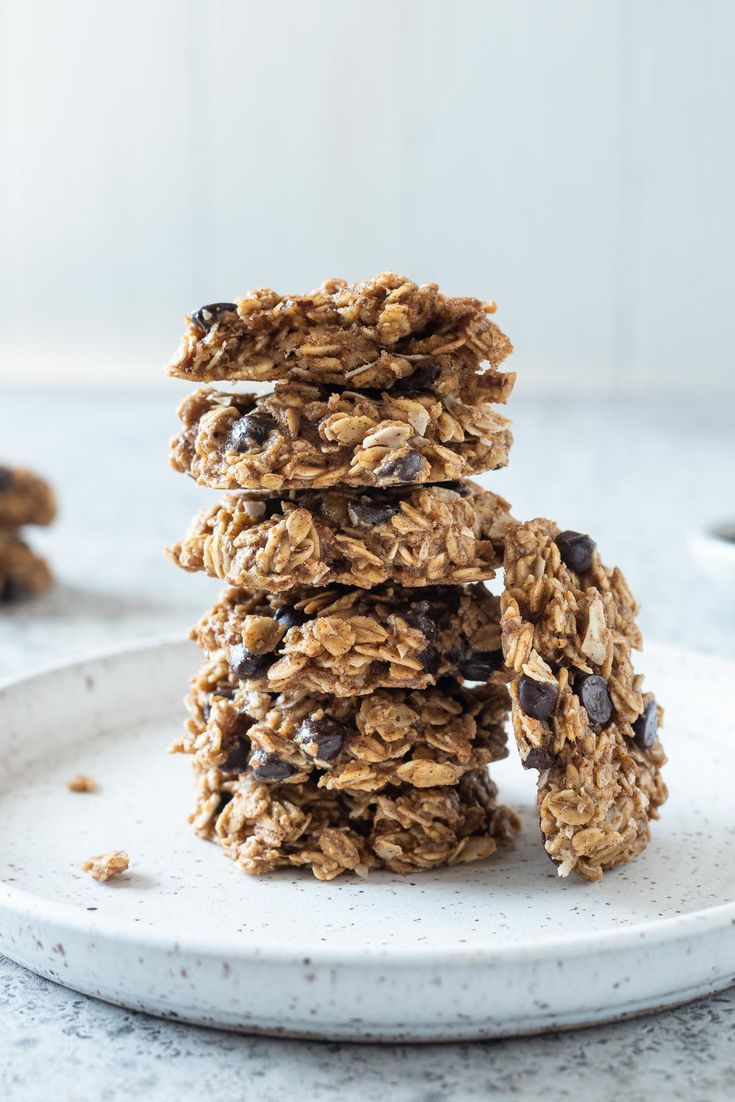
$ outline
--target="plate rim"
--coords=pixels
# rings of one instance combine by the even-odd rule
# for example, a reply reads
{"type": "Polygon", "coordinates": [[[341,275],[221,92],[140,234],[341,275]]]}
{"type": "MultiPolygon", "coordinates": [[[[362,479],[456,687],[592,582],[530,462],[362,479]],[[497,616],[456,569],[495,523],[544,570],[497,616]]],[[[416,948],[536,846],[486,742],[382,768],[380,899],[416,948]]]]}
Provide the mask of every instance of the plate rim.
{"type": "MultiPolygon", "coordinates": [[[[735,926],[735,899],[684,914],[640,922],[599,933],[592,931],[555,934],[540,942],[528,940],[513,944],[469,948],[459,945],[443,946],[440,951],[423,944],[399,949],[343,946],[337,951],[319,944],[257,947],[245,939],[239,945],[212,931],[204,939],[186,934],[186,949],[204,957],[220,957],[223,951],[239,961],[281,965],[303,960],[305,953],[314,964],[333,962],[352,966],[360,961],[388,961],[397,968],[427,962],[471,960],[483,966],[512,964],[533,950],[535,962],[546,963],[563,953],[566,958],[621,951],[654,937],[657,943],[684,940],[694,933],[700,936],[735,926]]],[[[129,920],[91,914],[71,904],[45,899],[0,879],[0,910],[66,926],[76,933],[93,934],[98,938],[173,950],[179,944],[175,936],[154,926],[141,927],[129,920]]],[[[0,679],[0,693],[51,675],[74,671],[87,664],[186,645],[188,639],[179,633],[168,633],[145,640],[134,640],[120,646],[101,648],[0,679]]],[[[735,672],[735,661],[673,644],[650,641],[646,650],[667,653],[735,672]]],[[[404,883],[406,878],[394,876],[396,884],[404,883]]]]}

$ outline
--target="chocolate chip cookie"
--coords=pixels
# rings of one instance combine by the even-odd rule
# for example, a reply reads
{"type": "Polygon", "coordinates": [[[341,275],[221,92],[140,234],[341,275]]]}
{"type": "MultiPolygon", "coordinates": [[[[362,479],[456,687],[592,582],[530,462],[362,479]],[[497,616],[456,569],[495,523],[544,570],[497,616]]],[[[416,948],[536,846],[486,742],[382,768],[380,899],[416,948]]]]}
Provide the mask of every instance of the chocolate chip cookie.
{"type": "Polygon", "coordinates": [[[0,529],[12,529],[27,525],[49,525],[56,515],[56,505],[53,493],[47,482],[29,470],[0,465],[0,529]]]}
{"type": "Polygon", "coordinates": [[[269,783],[299,784],[311,777],[323,788],[353,792],[380,792],[389,785],[407,785],[421,788],[454,785],[468,772],[477,771],[507,755],[505,726],[510,701],[504,684],[488,684],[466,688],[446,677],[437,687],[421,691],[378,690],[366,696],[342,697],[285,693],[278,695],[244,689],[233,676],[222,654],[205,663],[193,680],[187,702],[190,715],[185,732],[172,749],[194,755],[197,765],[203,769],[218,768],[224,775],[251,772],[256,779],[269,783]]]}
{"type": "Polygon", "coordinates": [[[187,317],[187,327],[177,354],[168,367],[169,375],[198,381],[283,380],[337,385],[354,389],[391,390],[394,394],[415,392],[457,395],[481,379],[491,401],[506,401],[515,376],[498,372],[496,367],[513,351],[509,340],[491,319],[496,305],[471,298],[454,298],[443,295],[434,284],[420,285],[393,273],[385,273],[354,285],[334,278],[309,294],[283,296],[267,288],[253,291],[234,302],[217,302],[203,306],[187,317]]]}
{"type": "Polygon", "coordinates": [[[203,485],[218,489],[290,490],[342,486],[376,487],[449,481],[506,464],[511,443],[510,424],[481,393],[466,401],[427,393],[395,398],[388,393],[372,396],[353,391],[330,392],[327,388],[284,382],[267,396],[225,394],[203,388],[186,398],[179,409],[182,430],[171,442],[171,465],[203,485]]]}
{"type": "Polygon", "coordinates": [[[321,491],[294,491],[275,497],[251,492],[227,496],[196,516],[185,539],[170,549],[170,558],[185,570],[207,572],[233,586],[284,592],[297,587],[323,587],[337,583],[370,589],[389,581],[408,587],[464,583],[491,579],[502,560],[503,537],[511,522],[508,502],[469,481],[422,487],[400,487],[371,492],[338,488],[321,491]]]}
{"type": "Polygon", "coordinates": [[[587,534],[560,530],[551,520],[539,519],[515,526],[507,533],[504,562],[506,588],[501,598],[503,652],[511,677],[512,716],[515,736],[524,766],[539,770],[538,806],[546,850],[564,877],[573,870],[589,881],[599,880],[606,868],[625,863],[645,848],[650,839],[650,824],[668,795],[660,771],[666,760],[658,734],[663,714],[651,693],[643,691],[643,678],[634,672],[630,651],[643,645],[635,619],[637,605],[620,570],[604,567],[593,540],[587,534]]]}
{"type": "Polygon", "coordinates": [[[273,692],[290,691],[348,696],[368,694],[379,688],[427,688],[444,675],[480,682],[503,677],[498,600],[480,583],[466,586],[429,587],[420,591],[388,585],[374,590],[332,588],[290,592],[286,602],[281,595],[229,589],[193,629],[190,636],[209,656],[223,651],[233,674],[249,688],[273,692]]]}

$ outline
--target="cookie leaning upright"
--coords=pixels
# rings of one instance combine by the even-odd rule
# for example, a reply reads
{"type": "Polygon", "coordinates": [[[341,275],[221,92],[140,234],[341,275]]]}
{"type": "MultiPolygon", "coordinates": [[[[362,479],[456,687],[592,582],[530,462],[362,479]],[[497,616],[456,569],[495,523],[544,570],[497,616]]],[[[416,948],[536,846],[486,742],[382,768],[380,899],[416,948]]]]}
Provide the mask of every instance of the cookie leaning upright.
{"type": "Polygon", "coordinates": [[[510,672],[514,732],[524,766],[539,769],[538,805],[545,848],[564,876],[573,870],[586,879],[599,880],[604,869],[624,863],[644,849],[650,839],[650,824],[668,795],[660,771],[666,759],[657,733],[663,713],[632,668],[631,651],[643,645],[635,620],[637,605],[620,570],[604,567],[592,539],[577,532],[562,532],[549,520],[539,519],[516,526],[507,534],[505,550],[505,590],[501,598],[503,652],[510,672]]]}

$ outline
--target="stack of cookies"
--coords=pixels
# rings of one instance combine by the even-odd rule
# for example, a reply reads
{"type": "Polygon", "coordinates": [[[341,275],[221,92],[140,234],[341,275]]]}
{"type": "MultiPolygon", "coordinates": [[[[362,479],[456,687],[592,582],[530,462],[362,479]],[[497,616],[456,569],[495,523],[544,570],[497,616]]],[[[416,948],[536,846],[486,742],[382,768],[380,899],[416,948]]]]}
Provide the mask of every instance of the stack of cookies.
{"type": "Polygon", "coordinates": [[[499,410],[511,392],[515,376],[498,370],[512,346],[493,321],[494,303],[452,297],[389,273],[360,284],[329,281],[311,295],[286,297],[261,289],[233,303],[213,303],[193,313],[169,374],[198,382],[231,384],[230,390],[199,388],[180,406],[181,430],[172,442],[171,464],[203,486],[231,492],[196,516],[185,538],[168,552],[177,566],[221,579],[228,587],[191,632],[205,659],[190,688],[188,727],[173,749],[193,755],[198,790],[192,823],[250,874],[285,866],[308,866],[321,879],[383,867],[401,873],[488,857],[519,828],[516,815],[499,805],[487,765],[505,756],[505,727],[509,709],[523,765],[538,770],[537,801],[545,848],[563,876],[573,870],[591,881],[642,850],[666,792],[659,771],[665,759],[657,735],[661,712],[631,667],[630,649],[640,646],[635,604],[620,572],[603,567],[592,539],[542,520],[520,524],[510,516],[508,502],[466,478],[507,464],[511,438],[508,421],[499,410]],[[245,381],[272,384],[270,393],[245,394],[233,385],[245,381]],[[505,589],[498,599],[484,585],[505,567],[505,589]]]}
{"type": "Polygon", "coordinates": [[[52,577],[46,562],[27,545],[21,532],[22,527],[28,525],[48,525],[55,518],[56,508],[53,492],[45,481],[28,470],[0,466],[0,603],[9,603],[46,590],[51,585],[52,577]]]}
{"type": "Polygon", "coordinates": [[[518,828],[515,815],[499,805],[486,766],[506,755],[505,726],[509,705],[502,660],[499,601],[481,584],[495,575],[510,522],[507,502],[463,478],[508,463],[509,422],[499,411],[515,378],[498,370],[511,345],[491,319],[494,305],[443,294],[387,273],[357,286],[331,280],[309,296],[287,297],[259,290],[234,303],[215,303],[192,314],[171,375],[203,382],[268,381],[273,392],[258,395],[199,389],[180,406],[181,431],[172,443],[172,464],[204,486],[233,492],[196,517],[185,539],[169,551],[177,565],[221,578],[229,587],[191,633],[206,658],[191,687],[187,730],[175,748],[194,755],[198,795],[192,820],[198,832],[217,841],[245,871],[255,873],[286,865],[310,867],[321,880],[383,866],[400,873],[487,857],[518,828]]]}

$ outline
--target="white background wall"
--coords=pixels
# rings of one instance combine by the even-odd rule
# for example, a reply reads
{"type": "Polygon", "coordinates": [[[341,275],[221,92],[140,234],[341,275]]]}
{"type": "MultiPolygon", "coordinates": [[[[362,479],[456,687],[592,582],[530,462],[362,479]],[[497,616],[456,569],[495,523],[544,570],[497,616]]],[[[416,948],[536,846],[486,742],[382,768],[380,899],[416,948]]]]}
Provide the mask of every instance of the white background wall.
{"type": "Polygon", "coordinates": [[[162,364],[176,346],[184,311],[267,283],[281,290],[306,290],[330,274],[359,279],[390,266],[420,281],[437,280],[446,290],[497,298],[500,320],[515,342],[523,390],[590,392],[735,390],[735,3],[725,0],[313,0],[2,0],[2,170],[0,174],[2,382],[160,384],[162,364]]]}

